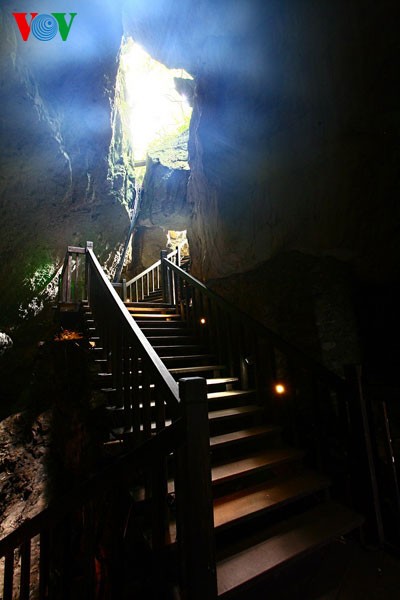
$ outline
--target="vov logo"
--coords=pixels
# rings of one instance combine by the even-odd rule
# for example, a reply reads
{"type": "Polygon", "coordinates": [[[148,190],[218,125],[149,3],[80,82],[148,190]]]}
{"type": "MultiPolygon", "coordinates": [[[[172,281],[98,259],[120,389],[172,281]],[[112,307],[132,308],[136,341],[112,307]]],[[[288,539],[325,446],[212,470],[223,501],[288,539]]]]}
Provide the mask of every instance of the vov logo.
{"type": "Polygon", "coordinates": [[[41,14],[34,12],[30,13],[30,20],[28,24],[27,12],[20,13],[12,13],[14,17],[20,32],[23,41],[26,42],[31,34],[40,41],[46,42],[51,40],[59,33],[63,41],[67,40],[74,20],[77,13],[69,13],[70,18],[67,24],[66,13],[61,13],[41,14]]]}

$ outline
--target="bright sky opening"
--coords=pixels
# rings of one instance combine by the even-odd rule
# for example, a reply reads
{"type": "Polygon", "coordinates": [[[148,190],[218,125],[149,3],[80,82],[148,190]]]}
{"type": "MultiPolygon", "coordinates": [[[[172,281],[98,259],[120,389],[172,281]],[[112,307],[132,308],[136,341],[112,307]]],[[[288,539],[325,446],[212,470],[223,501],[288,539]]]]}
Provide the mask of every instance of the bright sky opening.
{"type": "Polygon", "coordinates": [[[144,160],[150,144],[167,135],[172,135],[179,132],[179,128],[189,121],[192,110],[186,99],[177,92],[174,83],[174,77],[193,79],[188,73],[181,69],[169,69],[155,60],[137,44],[130,39],[124,48],[121,59],[125,75],[125,80],[127,92],[127,99],[130,109],[130,120],[131,142],[135,161],[144,160]]]}

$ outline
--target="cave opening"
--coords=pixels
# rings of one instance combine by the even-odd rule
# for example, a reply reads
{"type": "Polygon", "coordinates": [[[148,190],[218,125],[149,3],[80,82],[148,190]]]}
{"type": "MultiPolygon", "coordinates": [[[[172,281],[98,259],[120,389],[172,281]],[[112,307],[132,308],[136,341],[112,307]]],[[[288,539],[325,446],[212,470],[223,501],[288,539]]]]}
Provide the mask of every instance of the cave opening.
{"type": "Polygon", "coordinates": [[[192,76],[183,69],[170,69],[156,60],[130,37],[122,41],[120,56],[120,70],[125,90],[124,101],[120,103],[119,110],[127,112],[126,133],[130,143],[135,166],[136,186],[140,186],[143,180],[147,155],[158,160],[168,167],[171,162],[175,167],[178,163],[180,168],[188,168],[187,155],[188,132],[192,111],[190,95],[192,76]]]}

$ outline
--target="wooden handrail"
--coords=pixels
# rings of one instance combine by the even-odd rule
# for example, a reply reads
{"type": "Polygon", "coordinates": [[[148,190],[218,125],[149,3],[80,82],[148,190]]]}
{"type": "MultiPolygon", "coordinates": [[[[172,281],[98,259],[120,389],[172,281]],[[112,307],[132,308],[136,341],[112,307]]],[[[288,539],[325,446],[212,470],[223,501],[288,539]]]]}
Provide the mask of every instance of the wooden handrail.
{"type": "MultiPolygon", "coordinates": [[[[0,558],[4,557],[3,600],[12,600],[18,585],[16,575],[19,570],[20,599],[27,599],[31,591],[38,594],[40,600],[58,596],[60,588],[66,600],[72,600],[74,593],[70,578],[70,570],[75,558],[71,553],[71,540],[79,541],[78,565],[80,577],[86,578],[86,592],[94,597],[97,583],[95,566],[100,548],[93,542],[91,524],[99,509],[96,503],[117,486],[125,487],[139,474],[143,477],[145,498],[150,502],[149,526],[155,558],[151,565],[162,574],[162,555],[157,553],[165,550],[168,536],[167,457],[175,456],[174,478],[179,478],[180,484],[175,490],[177,502],[176,515],[177,527],[181,533],[177,558],[181,581],[186,588],[184,595],[189,600],[200,600],[204,595],[201,590],[210,590],[209,599],[216,599],[216,577],[212,510],[210,510],[211,484],[206,383],[203,378],[188,378],[179,382],[179,387],[133,319],[103,271],[93,251],[92,244],[88,242],[86,249],[68,248],[64,272],[63,292],[71,299],[71,256],[86,254],[85,285],[90,307],[101,332],[105,334],[105,356],[112,356],[112,365],[116,370],[116,379],[122,386],[125,407],[128,413],[135,403],[136,425],[129,433],[140,434],[133,442],[134,449],[114,460],[81,485],[54,502],[0,541],[0,558]],[[138,417],[138,411],[146,412],[146,405],[150,410],[150,402],[156,401],[156,429],[151,428],[143,415],[143,429],[138,417]],[[199,535],[202,540],[203,553],[200,562],[183,560],[199,535]],[[31,590],[31,562],[33,555],[39,580],[31,590]],[[185,504],[185,499],[195,496],[198,515],[193,514],[185,504]],[[200,522],[200,514],[203,527],[198,531],[187,523],[188,519],[200,522]],[[32,554],[32,544],[35,537],[40,549],[39,556],[32,554]],[[166,421],[165,406],[168,406],[173,422],[166,421]],[[20,567],[16,567],[16,553],[21,557],[20,567]],[[111,349],[106,347],[111,339],[111,349]],[[188,462],[184,456],[192,457],[188,462]]],[[[164,578],[155,571],[154,584],[158,594],[163,593],[164,578]]],[[[119,596],[120,582],[110,583],[112,594],[119,596]]]]}
{"type": "Polygon", "coordinates": [[[342,389],[346,384],[345,379],[334,373],[320,363],[292,344],[288,342],[264,325],[233,305],[213,291],[209,289],[206,285],[184,270],[166,259],[165,263],[168,269],[176,273],[179,277],[209,298],[235,319],[261,337],[265,337],[275,348],[293,357],[302,365],[311,369],[321,377],[323,377],[329,384],[342,389]]]}
{"type": "Polygon", "coordinates": [[[105,274],[92,248],[87,248],[87,255],[89,264],[102,284],[104,294],[112,300],[115,311],[118,316],[123,322],[123,327],[134,335],[144,354],[151,364],[159,382],[163,384],[168,393],[168,395],[165,400],[176,415],[180,402],[179,398],[178,385],[135,321],[132,317],[105,274]]]}
{"type": "Polygon", "coordinates": [[[64,494],[62,498],[52,502],[48,506],[35,516],[25,521],[16,529],[0,540],[0,558],[4,557],[9,551],[18,547],[27,539],[31,539],[39,534],[43,529],[52,527],[77,508],[92,498],[96,498],[101,493],[113,488],[121,478],[133,478],[138,468],[143,468],[144,464],[149,464],[156,455],[162,455],[166,456],[182,443],[183,429],[183,420],[179,419],[160,432],[157,436],[145,441],[142,445],[116,458],[113,463],[103,468],[75,489],[64,494]]]}
{"type": "MultiPolygon", "coordinates": [[[[152,265],[126,283],[126,287],[129,297],[134,301],[141,301],[152,292],[158,291],[163,286],[161,268],[161,258],[152,265]]],[[[172,262],[179,263],[180,251],[185,243],[184,241],[179,243],[177,247],[166,255],[167,259],[172,262]]]]}

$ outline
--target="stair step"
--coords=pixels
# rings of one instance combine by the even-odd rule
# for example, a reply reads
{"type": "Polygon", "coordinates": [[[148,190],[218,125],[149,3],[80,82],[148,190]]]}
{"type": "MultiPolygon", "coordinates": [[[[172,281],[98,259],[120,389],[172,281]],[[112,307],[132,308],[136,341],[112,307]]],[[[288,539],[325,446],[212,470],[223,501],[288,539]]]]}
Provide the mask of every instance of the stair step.
{"type": "MultiPolygon", "coordinates": [[[[188,362],[192,363],[193,362],[210,362],[210,359],[215,359],[215,356],[208,354],[187,354],[183,355],[161,356],[163,362],[168,366],[168,364],[172,364],[188,362]]],[[[181,366],[187,366],[182,364],[181,366]]]]}
{"type": "Polygon", "coordinates": [[[235,377],[228,377],[224,378],[208,378],[206,381],[208,387],[218,386],[223,385],[230,385],[239,382],[239,378],[235,377]]]}
{"type": "Polygon", "coordinates": [[[188,344],[178,344],[174,345],[167,345],[163,346],[157,345],[152,345],[161,358],[166,353],[165,359],[166,358],[179,355],[181,353],[186,353],[193,352],[193,355],[198,355],[199,351],[200,351],[204,348],[200,345],[188,344]]]}
{"type": "Polygon", "coordinates": [[[215,392],[208,392],[207,395],[209,401],[224,399],[231,399],[252,396],[256,393],[254,389],[244,390],[239,389],[237,390],[227,390],[215,392]]]}
{"type": "Polygon", "coordinates": [[[164,320],[168,322],[171,320],[180,320],[181,316],[175,313],[168,314],[158,313],[146,313],[143,312],[139,313],[133,313],[132,315],[135,319],[136,320],[157,320],[159,319],[164,320]]]}
{"type": "Polygon", "coordinates": [[[255,414],[259,413],[262,409],[259,405],[246,405],[245,406],[231,407],[226,409],[216,410],[210,411],[208,415],[209,416],[209,420],[214,422],[218,420],[226,420],[224,419],[239,417],[245,415],[251,414],[255,414]]]}
{"type": "Polygon", "coordinates": [[[163,334],[164,332],[169,333],[174,333],[182,331],[188,332],[190,331],[187,327],[186,323],[182,321],[164,321],[135,319],[137,323],[145,334],[148,332],[153,335],[163,334]]]}
{"type": "Polygon", "coordinates": [[[127,308],[130,309],[142,308],[147,310],[148,309],[152,309],[156,312],[160,312],[160,310],[165,309],[170,309],[176,312],[176,307],[173,305],[168,303],[152,302],[134,302],[128,301],[124,303],[127,308]]]}
{"type": "Polygon", "coordinates": [[[243,590],[266,574],[270,574],[276,569],[292,560],[328,544],[336,537],[344,535],[361,526],[363,521],[361,516],[342,506],[329,502],[307,511],[301,515],[287,520],[282,531],[276,531],[270,536],[265,532],[266,539],[219,562],[217,566],[218,598],[228,598],[233,594],[243,590]]]}
{"type": "Polygon", "coordinates": [[[172,344],[176,341],[176,345],[184,345],[184,342],[188,342],[189,346],[196,338],[192,336],[188,335],[175,335],[155,336],[149,335],[147,338],[154,348],[158,348],[160,349],[166,347],[174,347],[170,344],[172,344]]]}
{"type": "Polygon", "coordinates": [[[172,315],[176,317],[181,315],[177,315],[175,308],[163,308],[159,306],[158,308],[152,307],[140,306],[142,307],[127,307],[129,313],[133,316],[142,314],[147,317],[160,316],[158,315],[167,316],[172,316],[172,315]]]}
{"type": "Polygon", "coordinates": [[[210,444],[211,448],[218,448],[224,446],[226,446],[247,440],[254,439],[281,432],[281,428],[277,426],[267,425],[262,425],[258,426],[252,427],[219,435],[210,437],[210,444]]]}
{"type": "Polygon", "coordinates": [[[171,374],[179,375],[180,374],[197,373],[202,372],[217,371],[225,369],[225,365],[201,365],[203,366],[182,367],[176,368],[172,368],[168,369],[171,374]]]}
{"type": "Polygon", "coordinates": [[[231,526],[248,518],[258,516],[267,511],[281,507],[307,496],[327,489],[330,485],[329,479],[311,471],[304,471],[291,477],[274,480],[243,490],[227,496],[223,496],[214,500],[214,523],[216,528],[231,526]]]}
{"type": "Polygon", "coordinates": [[[259,452],[233,462],[228,462],[212,467],[212,480],[214,484],[220,484],[228,482],[242,476],[250,474],[263,469],[269,469],[280,466],[285,463],[293,462],[301,460],[304,456],[304,451],[291,448],[285,448],[281,449],[273,449],[263,452],[259,452]]]}

